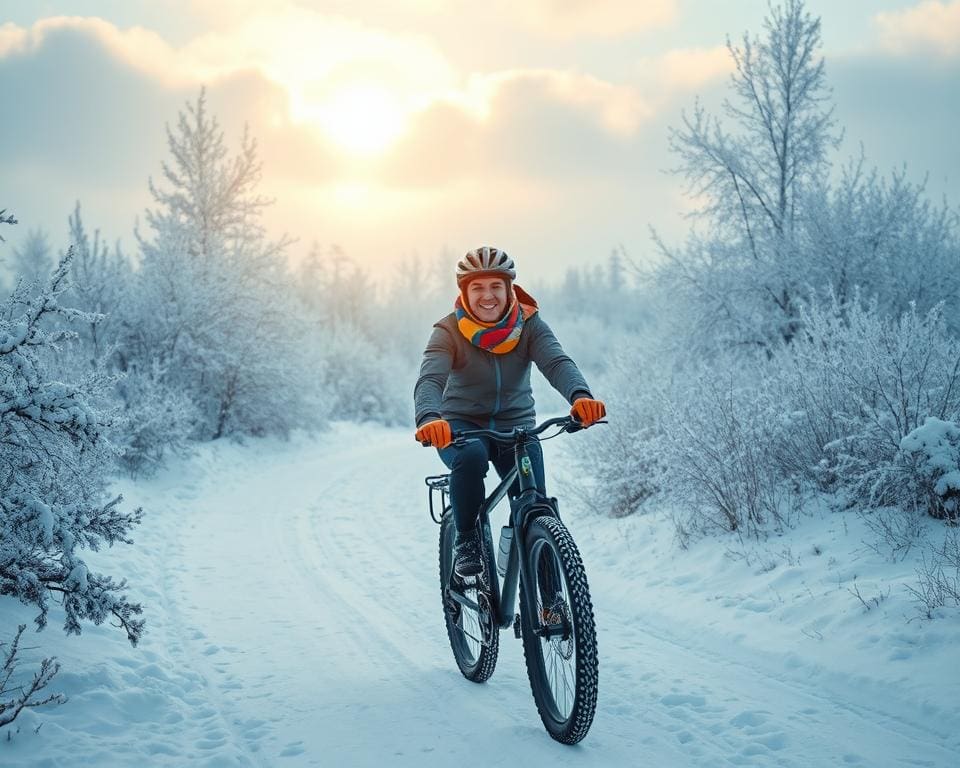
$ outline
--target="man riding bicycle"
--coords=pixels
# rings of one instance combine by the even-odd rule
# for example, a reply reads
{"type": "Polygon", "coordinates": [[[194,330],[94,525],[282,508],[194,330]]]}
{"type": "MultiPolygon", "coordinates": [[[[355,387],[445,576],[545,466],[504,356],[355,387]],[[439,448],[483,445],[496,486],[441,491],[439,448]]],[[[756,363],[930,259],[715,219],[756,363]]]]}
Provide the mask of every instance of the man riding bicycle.
{"type": "MultiPolygon", "coordinates": [[[[491,460],[501,478],[514,465],[512,451],[485,439],[471,439],[461,446],[452,444],[452,432],[480,427],[498,430],[535,425],[534,401],[530,381],[530,365],[534,362],[552,386],[571,404],[571,414],[586,427],[605,417],[605,403],[595,399],[577,365],[568,357],[538,310],[537,302],[515,283],[515,263],[504,251],[488,246],[469,251],[457,264],[458,295],[454,311],[436,323],[422,358],[420,373],[414,391],[417,441],[435,448],[450,471],[450,495],[457,530],[454,569],[460,577],[474,576],[482,571],[480,545],[476,524],[479,507],[484,499],[484,480],[491,460]]],[[[542,450],[534,441],[528,448],[538,492],[546,496],[542,450]]],[[[508,490],[511,498],[519,492],[519,480],[508,490]]]]}

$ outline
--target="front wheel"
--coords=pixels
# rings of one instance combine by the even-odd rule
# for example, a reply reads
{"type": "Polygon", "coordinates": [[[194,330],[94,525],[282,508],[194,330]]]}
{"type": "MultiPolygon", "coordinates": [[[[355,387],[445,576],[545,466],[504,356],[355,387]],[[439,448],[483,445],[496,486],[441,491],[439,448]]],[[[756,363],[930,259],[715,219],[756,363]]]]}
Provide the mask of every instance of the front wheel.
{"type": "Polygon", "coordinates": [[[598,666],[595,625],[591,600],[585,572],[580,555],[571,536],[560,520],[541,515],[528,526],[525,539],[527,564],[526,573],[535,576],[534,590],[529,590],[521,583],[520,602],[524,652],[532,692],[543,723],[552,738],[565,744],[575,744],[586,736],[594,717],[598,688],[598,666]],[[531,606],[528,591],[536,596],[536,604],[531,606]]]}
{"type": "Polygon", "coordinates": [[[460,581],[453,572],[454,548],[456,529],[452,514],[448,513],[442,519],[440,530],[439,559],[440,583],[447,634],[457,665],[464,677],[473,682],[485,682],[493,674],[497,661],[499,642],[499,629],[493,618],[488,592],[483,586],[490,566],[490,559],[484,556],[485,570],[475,581],[467,582],[460,581]],[[451,597],[451,589],[466,598],[476,609],[465,606],[451,597]]]}

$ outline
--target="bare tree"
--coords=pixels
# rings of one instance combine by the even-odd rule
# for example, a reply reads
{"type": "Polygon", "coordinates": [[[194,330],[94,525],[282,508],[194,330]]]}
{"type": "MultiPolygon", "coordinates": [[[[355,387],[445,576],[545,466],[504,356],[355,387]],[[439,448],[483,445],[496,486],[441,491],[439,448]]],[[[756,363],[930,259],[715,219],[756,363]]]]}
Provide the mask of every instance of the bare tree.
{"type": "MultiPolygon", "coordinates": [[[[733,98],[724,101],[723,112],[733,127],[732,131],[697,102],[691,115],[684,113],[681,128],[670,131],[670,148],[681,159],[674,171],[687,179],[688,193],[703,201],[695,214],[708,219],[718,235],[733,247],[720,255],[733,261],[735,267],[752,270],[762,302],[773,305],[786,322],[779,323],[779,334],[788,341],[795,332],[796,299],[792,265],[794,228],[801,211],[804,190],[820,182],[829,166],[827,153],[839,144],[823,59],[818,53],[821,46],[820,20],[806,12],[803,0],[789,0],[782,6],[771,7],[764,21],[764,36],[752,39],[745,33],[740,46],[727,43],[736,68],[731,80],[733,98]]],[[[660,243],[668,258],[674,256],[660,243]]]]}

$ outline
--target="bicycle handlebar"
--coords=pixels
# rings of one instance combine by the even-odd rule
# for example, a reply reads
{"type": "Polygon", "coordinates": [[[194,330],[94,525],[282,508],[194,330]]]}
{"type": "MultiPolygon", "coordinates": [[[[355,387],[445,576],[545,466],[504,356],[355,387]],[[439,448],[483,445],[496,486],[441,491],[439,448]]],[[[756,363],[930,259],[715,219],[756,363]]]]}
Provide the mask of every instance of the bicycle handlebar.
{"type": "MultiPolygon", "coordinates": [[[[481,428],[461,431],[453,433],[453,444],[461,443],[468,438],[486,437],[498,442],[507,443],[515,442],[521,432],[529,436],[536,436],[554,426],[562,426],[561,432],[574,432],[585,428],[575,419],[571,416],[564,416],[549,419],[533,428],[516,427],[507,432],[503,432],[481,428]]],[[[605,419],[593,423],[606,423],[605,419]]]]}

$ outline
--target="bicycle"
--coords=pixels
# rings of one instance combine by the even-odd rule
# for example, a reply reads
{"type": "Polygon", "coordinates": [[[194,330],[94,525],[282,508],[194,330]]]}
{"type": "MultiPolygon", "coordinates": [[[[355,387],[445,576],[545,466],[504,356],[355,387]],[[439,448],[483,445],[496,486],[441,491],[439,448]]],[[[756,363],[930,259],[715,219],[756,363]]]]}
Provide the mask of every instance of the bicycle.
{"type": "Polygon", "coordinates": [[[431,518],[440,525],[439,564],[441,593],[448,638],[458,667],[466,679],[479,683],[488,680],[494,671],[499,650],[499,631],[512,626],[516,638],[522,638],[528,676],[538,712],[549,735],[561,743],[574,744],[585,738],[594,718],[598,687],[598,666],[594,615],[585,571],[575,542],[561,520],[557,500],[538,494],[526,445],[549,428],[560,427],[559,431],[544,440],[584,428],[571,417],[552,418],[533,428],[515,428],[507,433],[484,429],[467,430],[454,434],[454,444],[463,444],[471,438],[484,437],[514,446],[515,464],[481,506],[478,517],[483,570],[476,578],[463,579],[453,571],[455,528],[451,506],[447,502],[450,475],[427,476],[431,518]],[[495,563],[489,514],[519,475],[521,492],[510,500],[510,518],[502,530],[495,563]],[[434,494],[440,492],[440,514],[435,513],[434,494]],[[515,599],[519,590],[519,613],[514,613],[515,599]]]}

